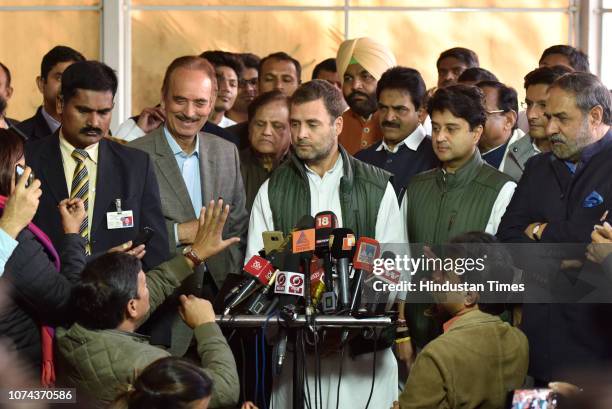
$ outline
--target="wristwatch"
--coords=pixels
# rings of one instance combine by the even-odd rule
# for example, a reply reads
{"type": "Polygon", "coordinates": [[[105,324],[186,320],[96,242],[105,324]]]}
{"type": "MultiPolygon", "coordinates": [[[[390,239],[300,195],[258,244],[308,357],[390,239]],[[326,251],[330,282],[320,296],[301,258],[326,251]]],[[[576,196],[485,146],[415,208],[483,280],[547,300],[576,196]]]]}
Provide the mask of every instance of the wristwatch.
{"type": "Polygon", "coordinates": [[[199,257],[195,251],[193,250],[191,246],[186,246],[183,250],[182,254],[187,258],[193,262],[196,267],[203,263],[205,259],[199,257]]]}
{"type": "Polygon", "coordinates": [[[541,225],[541,223],[537,223],[533,228],[532,232],[533,236],[536,241],[539,241],[540,239],[537,235],[540,229],[541,225]]]}

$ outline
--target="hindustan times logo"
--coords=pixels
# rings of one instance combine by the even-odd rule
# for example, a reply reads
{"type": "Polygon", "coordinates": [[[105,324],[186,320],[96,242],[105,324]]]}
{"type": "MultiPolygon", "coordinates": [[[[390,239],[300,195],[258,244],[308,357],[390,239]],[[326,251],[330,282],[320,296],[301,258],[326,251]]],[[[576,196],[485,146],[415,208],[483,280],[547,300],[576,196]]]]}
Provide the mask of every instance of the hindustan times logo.
{"type": "Polygon", "coordinates": [[[482,272],[485,268],[486,255],[480,258],[429,258],[424,255],[417,258],[413,258],[406,255],[402,256],[398,255],[393,259],[374,259],[373,275],[381,275],[386,271],[392,270],[409,272],[412,276],[419,271],[426,271],[430,272],[437,271],[453,272],[458,275],[462,275],[467,272],[471,272],[475,271],[482,272]]]}

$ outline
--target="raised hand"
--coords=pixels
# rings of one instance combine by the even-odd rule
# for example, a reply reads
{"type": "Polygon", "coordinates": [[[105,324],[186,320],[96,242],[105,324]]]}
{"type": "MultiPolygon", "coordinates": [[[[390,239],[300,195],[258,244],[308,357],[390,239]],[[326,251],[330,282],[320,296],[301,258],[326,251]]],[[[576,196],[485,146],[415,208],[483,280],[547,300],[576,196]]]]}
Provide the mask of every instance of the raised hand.
{"type": "Polygon", "coordinates": [[[199,258],[204,260],[221,252],[231,245],[239,242],[240,240],[237,236],[224,240],[222,236],[223,229],[229,213],[229,205],[223,205],[223,200],[219,199],[215,204],[214,200],[210,202],[208,208],[204,207],[201,210],[199,220],[199,227],[192,248],[199,258]]]}
{"type": "Polygon", "coordinates": [[[73,198],[71,199],[65,199],[60,202],[58,206],[60,212],[64,234],[73,233],[78,234],[81,225],[83,221],[87,217],[87,213],[85,209],[83,200],[79,198],[73,198]]]}
{"type": "Polygon", "coordinates": [[[29,224],[36,213],[42,193],[40,180],[36,179],[27,187],[25,185],[32,171],[30,167],[26,167],[24,173],[16,182],[15,189],[9,197],[0,220],[0,227],[9,235],[14,238],[29,224]]]}

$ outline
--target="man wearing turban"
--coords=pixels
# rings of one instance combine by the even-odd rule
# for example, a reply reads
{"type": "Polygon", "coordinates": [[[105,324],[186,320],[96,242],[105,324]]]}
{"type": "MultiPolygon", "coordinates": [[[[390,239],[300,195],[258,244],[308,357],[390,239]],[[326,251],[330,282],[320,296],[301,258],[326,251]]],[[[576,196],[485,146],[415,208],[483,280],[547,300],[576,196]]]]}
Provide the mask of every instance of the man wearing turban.
{"type": "Polygon", "coordinates": [[[389,48],[367,37],[363,37],[344,41],[339,48],[336,60],[337,68],[342,84],[343,94],[350,108],[343,115],[344,126],[342,132],[339,136],[339,141],[350,154],[354,154],[359,151],[368,147],[382,139],[382,134],[376,112],[377,108],[376,89],[378,81],[385,71],[396,65],[396,60],[389,48]]]}

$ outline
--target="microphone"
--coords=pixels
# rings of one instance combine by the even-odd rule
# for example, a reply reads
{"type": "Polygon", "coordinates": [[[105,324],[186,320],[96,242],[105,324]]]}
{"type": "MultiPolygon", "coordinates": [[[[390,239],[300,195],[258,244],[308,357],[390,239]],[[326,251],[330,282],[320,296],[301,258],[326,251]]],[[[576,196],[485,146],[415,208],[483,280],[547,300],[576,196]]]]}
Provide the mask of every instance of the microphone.
{"type": "Polygon", "coordinates": [[[337,216],[331,211],[325,211],[315,214],[315,221],[316,254],[322,259],[325,273],[324,278],[325,291],[321,297],[322,303],[322,311],[327,314],[335,312],[337,305],[337,297],[334,291],[332,267],[332,263],[329,246],[330,236],[333,230],[337,228],[337,216]]]}
{"type": "Polygon", "coordinates": [[[367,274],[372,274],[374,266],[374,260],[378,258],[380,254],[380,246],[378,241],[367,237],[360,237],[355,248],[356,249],[353,261],[353,267],[355,270],[354,282],[350,306],[350,311],[351,315],[356,313],[359,305],[360,305],[364,279],[367,274]]]}
{"type": "Polygon", "coordinates": [[[260,284],[267,285],[269,282],[275,270],[271,263],[267,260],[259,256],[252,256],[251,258],[244,267],[244,271],[250,274],[246,281],[241,284],[241,289],[225,309],[223,315],[227,315],[233,309],[247,298],[260,284]]]}
{"type": "Polygon", "coordinates": [[[311,216],[304,216],[301,220],[307,228],[299,230],[293,233],[293,241],[292,250],[294,254],[300,254],[300,258],[302,262],[304,272],[303,277],[304,288],[303,289],[305,301],[305,313],[307,322],[311,323],[312,321],[313,310],[311,293],[310,270],[310,265],[314,250],[315,250],[315,219],[311,216]]]}
{"type": "Polygon", "coordinates": [[[336,260],[336,269],[339,281],[339,306],[341,310],[349,309],[350,305],[349,278],[349,262],[352,260],[354,253],[355,236],[352,230],[347,228],[337,228],[332,231],[330,238],[330,248],[332,257],[336,260]]]}
{"type": "Polygon", "coordinates": [[[247,311],[249,314],[258,315],[263,313],[263,311],[268,310],[270,305],[271,300],[267,297],[274,283],[279,270],[276,270],[273,274],[268,283],[257,291],[255,295],[252,299],[247,308],[247,311]]]}
{"type": "MultiPolygon", "coordinates": [[[[279,294],[279,301],[280,311],[282,318],[288,321],[294,321],[297,315],[296,308],[300,296],[304,295],[304,280],[303,275],[298,272],[301,259],[298,254],[288,253],[285,259],[283,270],[278,272],[276,277],[275,294],[279,294]]],[[[279,375],[286,355],[287,337],[287,331],[282,325],[279,329],[279,339],[275,347],[273,362],[274,362],[273,373],[279,375]]]]}
{"type": "MultiPolygon", "coordinates": [[[[369,315],[379,315],[384,313],[385,306],[387,302],[389,294],[381,291],[376,291],[374,288],[375,283],[378,282],[397,285],[400,281],[400,273],[395,268],[389,269],[384,268],[380,275],[371,274],[364,282],[369,285],[365,286],[366,300],[366,309],[369,315]]],[[[390,259],[395,260],[396,256],[392,251],[385,251],[380,258],[384,260],[390,259]]]]}

